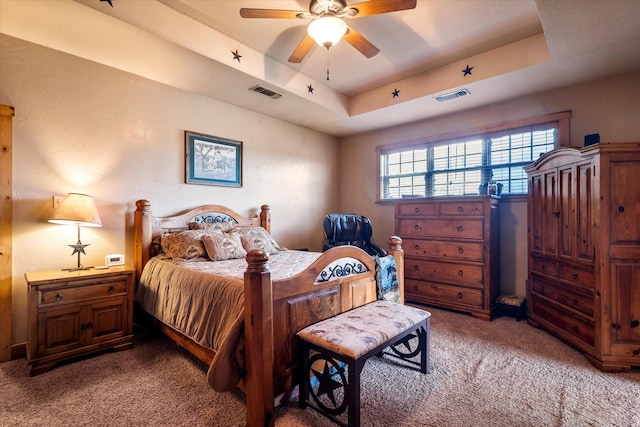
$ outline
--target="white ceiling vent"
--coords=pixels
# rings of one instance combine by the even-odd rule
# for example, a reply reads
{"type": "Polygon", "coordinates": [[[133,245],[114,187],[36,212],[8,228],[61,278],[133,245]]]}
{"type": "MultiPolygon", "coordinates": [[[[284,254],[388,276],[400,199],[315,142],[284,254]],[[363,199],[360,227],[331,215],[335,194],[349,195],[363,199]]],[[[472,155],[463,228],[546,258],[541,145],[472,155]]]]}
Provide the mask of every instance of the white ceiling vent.
{"type": "Polygon", "coordinates": [[[441,102],[447,101],[453,99],[462,97],[470,94],[470,92],[466,89],[462,89],[462,90],[445,94],[438,96],[434,98],[436,101],[441,102]]]}
{"type": "Polygon", "coordinates": [[[259,85],[257,85],[251,88],[250,89],[250,90],[270,97],[274,99],[279,99],[282,95],[274,91],[259,85]]]}

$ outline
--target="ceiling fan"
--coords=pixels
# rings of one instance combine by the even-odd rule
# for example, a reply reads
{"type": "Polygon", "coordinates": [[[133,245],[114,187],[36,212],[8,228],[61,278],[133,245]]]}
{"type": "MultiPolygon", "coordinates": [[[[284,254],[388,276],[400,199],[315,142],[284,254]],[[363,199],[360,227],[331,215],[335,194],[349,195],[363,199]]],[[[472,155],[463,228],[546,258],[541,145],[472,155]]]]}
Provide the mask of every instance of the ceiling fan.
{"type": "Polygon", "coordinates": [[[240,8],[240,15],[245,18],[298,19],[312,19],[307,29],[308,33],[295,49],[288,61],[294,63],[300,63],[313,47],[314,42],[328,49],[339,41],[342,37],[366,57],[370,58],[379,53],[379,49],[358,32],[345,23],[344,18],[353,18],[411,9],[416,7],[417,0],[373,0],[365,1],[348,6],[345,0],[311,0],[308,12],[291,10],[240,8]]]}

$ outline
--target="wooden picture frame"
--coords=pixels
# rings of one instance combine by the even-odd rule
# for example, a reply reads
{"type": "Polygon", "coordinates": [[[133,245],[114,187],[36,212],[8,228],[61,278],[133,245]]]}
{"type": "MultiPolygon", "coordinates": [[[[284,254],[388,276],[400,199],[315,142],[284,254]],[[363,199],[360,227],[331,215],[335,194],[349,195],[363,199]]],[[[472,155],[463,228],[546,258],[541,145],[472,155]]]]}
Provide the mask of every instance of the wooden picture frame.
{"type": "Polygon", "coordinates": [[[185,183],[196,184],[235,187],[242,187],[242,142],[193,132],[185,130],[185,146],[186,150],[185,159],[186,163],[185,174],[185,183]]]}

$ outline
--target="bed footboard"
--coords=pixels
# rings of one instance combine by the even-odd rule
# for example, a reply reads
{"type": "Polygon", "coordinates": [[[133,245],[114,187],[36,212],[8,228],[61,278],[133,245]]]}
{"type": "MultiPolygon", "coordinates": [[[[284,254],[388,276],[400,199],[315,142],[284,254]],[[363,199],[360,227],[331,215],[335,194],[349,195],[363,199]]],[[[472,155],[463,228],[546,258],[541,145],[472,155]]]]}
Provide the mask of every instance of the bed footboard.
{"type": "MultiPolygon", "coordinates": [[[[376,300],[375,261],[359,248],[344,246],[334,248],[326,252],[303,273],[288,279],[272,282],[267,256],[262,250],[251,251],[247,256],[248,266],[245,276],[245,338],[247,343],[245,358],[247,373],[245,380],[247,426],[274,426],[274,401],[280,394],[290,391],[296,384],[297,341],[296,333],[304,327],[370,302],[376,300]],[[318,275],[334,261],[344,258],[352,258],[365,265],[367,272],[348,275],[324,282],[315,281],[318,275]]],[[[388,254],[394,256],[402,301],[404,300],[403,259],[402,240],[394,235],[388,241],[388,254]]]]}

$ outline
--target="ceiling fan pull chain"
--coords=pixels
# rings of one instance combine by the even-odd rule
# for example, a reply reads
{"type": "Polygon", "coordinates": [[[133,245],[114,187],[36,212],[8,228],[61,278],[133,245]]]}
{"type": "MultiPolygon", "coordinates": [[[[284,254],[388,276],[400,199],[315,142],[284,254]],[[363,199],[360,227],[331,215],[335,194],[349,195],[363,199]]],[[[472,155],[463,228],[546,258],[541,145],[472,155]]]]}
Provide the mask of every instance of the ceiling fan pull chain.
{"type": "Polygon", "coordinates": [[[327,54],[327,81],[329,81],[330,80],[329,75],[329,47],[326,48],[327,54]]]}

